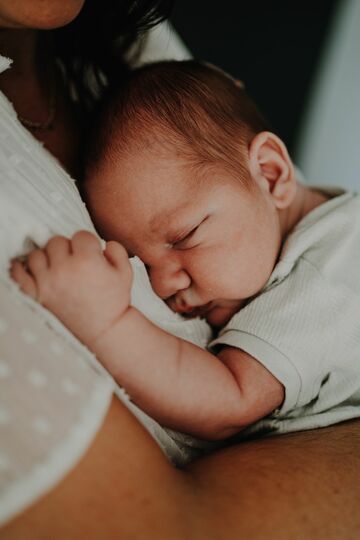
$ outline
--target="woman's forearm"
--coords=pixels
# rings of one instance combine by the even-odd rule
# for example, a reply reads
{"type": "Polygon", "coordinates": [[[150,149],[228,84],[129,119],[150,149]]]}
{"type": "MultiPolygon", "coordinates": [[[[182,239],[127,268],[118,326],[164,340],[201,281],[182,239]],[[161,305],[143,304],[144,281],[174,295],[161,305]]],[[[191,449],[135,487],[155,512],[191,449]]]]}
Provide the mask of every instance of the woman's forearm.
{"type": "Polygon", "coordinates": [[[222,438],[230,435],[239,428],[245,405],[239,385],[229,369],[214,355],[192,344],[166,332],[155,325],[134,308],[129,308],[128,312],[122,317],[100,338],[91,347],[98,358],[130,395],[135,402],[149,414],[164,425],[191,433],[204,438],[222,438]]]}
{"type": "Polygon", "coordinates": [[[94,443],[79,464],[51,491],[0,531],[1,540],[11,540],[29,537],[29,530],[33,539],[74,540],[84,537],[88,540],[103,538],[144,538],[148,540],[192,538],[196,540],[207,538],[269,540],[307,539],[332,540],[358,538],[360,527],[358,504],[360,493],[360,420],[316,430],[257,440],[231,447],[196,461],[184,472],[172,468],[152,438],[121,403],[114,398],[110,411],[94,443]]]}

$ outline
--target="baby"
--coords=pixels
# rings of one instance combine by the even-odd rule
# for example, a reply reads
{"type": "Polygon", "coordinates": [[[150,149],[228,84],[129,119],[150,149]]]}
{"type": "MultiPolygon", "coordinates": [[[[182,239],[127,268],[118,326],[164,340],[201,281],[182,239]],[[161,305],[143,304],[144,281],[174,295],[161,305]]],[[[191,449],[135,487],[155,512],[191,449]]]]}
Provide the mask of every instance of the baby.
{"type": "Polygon", "coordinates": [[[207,440],[220,440],[251,430],[284,432],[323,426],[360,415],[360,279],[360,198],[352,194],[309,189],[299,183],[284,143],[271,132],[240,83],[218,69],[195,61],[155,63],[132,72],[124,85],[111,96],[100,117],[90,150],[84,186],[85,198],[97,228],[108,241],[103,251],[95,235],[80,231],[70,240],[58,236],[30,255],[26,267],[15,261],[11,274],[23,289],[55,314],[99,359],[141,408],[163,425],[207,440]],[[154,290],[173,310],[187,317],[204,317],[218,332],[208,351],[161,330],[130,304],[132,272],[128,257],[135,254],[144,261],[154,290]]]}

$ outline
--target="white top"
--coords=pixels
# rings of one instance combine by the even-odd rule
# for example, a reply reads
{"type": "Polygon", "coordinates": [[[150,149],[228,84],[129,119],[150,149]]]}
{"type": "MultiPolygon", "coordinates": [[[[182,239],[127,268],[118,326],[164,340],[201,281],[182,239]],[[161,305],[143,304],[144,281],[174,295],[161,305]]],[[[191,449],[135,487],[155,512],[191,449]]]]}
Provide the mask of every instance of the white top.
{"type": "MultiPolygon", "coordinates": [[[[17,287],[8,277],[8,267],[10,259],[26,253],[35,246],[42,246],[55,234],[70,236],[80,229],[95,231],[74,182],[58,163],[20,123],[12,106],[0,91],[0,524],[10,519],[59,482],[84,454],[102,423],[114,391],[152,434],[171,460],[178,464],[186,462],[204,446],[196,440],[165,430],[136,407],[102,367],[92,354],[75,339],[54,316],[20,292],[17,287]]],[[[168,330],[203,347],[208,340],[210,330],[202,320],[186,321],[174,313],[152,292],[144,267],[139,260],[132,260],[135,275],[131,302],[158,324],[168,330]]],[[[10,61],[0,56],[0,72],[9,67],[10,61]]]]}
{"type": "Polygon", "coordinates": [[[324,426],[360,416],[360,196],[350,193],[343,193],[320,205],[306,216],[296,227],[285,243],[278,262],[263,291],[232,318],[212,345],[224,344],[242,349],[260,361],[285,387],[285,400],[279,410],[240,433],[238,438],[244,438],[254,433],[281,433],[324,426]]]}

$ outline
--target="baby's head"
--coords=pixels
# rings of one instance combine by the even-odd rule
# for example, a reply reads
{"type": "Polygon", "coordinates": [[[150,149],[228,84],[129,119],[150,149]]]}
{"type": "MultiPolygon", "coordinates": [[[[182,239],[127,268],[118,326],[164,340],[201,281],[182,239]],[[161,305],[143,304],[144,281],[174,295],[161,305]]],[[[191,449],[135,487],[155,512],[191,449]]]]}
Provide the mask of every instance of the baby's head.
{"type": "Polygon", "coordinates": [[[134,71],[118,91],[113,93],[100,116],[89,152],[84,185],[85,196],[90,212],[99,231],[106,238],[120,241],[132,255],[138,255],[146,264],[153,288],[174,310],[191,316],[202,315],[213,325],[222,325],[250,298],[260,291],[269,278],[277,259],[283,237],[287,210],[295,197],[296,185],[293,168],[285,147],[279,138],[268,131],[266,123],[239,83],[217,68],[194,61],[151,64],[134,71]]]}

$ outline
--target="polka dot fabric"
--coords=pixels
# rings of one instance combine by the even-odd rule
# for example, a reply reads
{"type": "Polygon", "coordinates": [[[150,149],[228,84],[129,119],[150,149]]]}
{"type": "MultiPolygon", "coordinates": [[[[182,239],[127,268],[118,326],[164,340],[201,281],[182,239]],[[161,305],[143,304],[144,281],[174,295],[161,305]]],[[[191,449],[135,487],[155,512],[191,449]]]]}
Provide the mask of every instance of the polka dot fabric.
{"type": "Polygon", "coordinates": [[[0,493],[0,521],[13,515],[21,508],[48,489],[63,476],[82,454],[97,431],[107,411],[113,388],[112,382],[80,344],[63,338],[52,324],[38,313],[42,309],[25,301],[13,284],[0,281],[0,493]]]}

